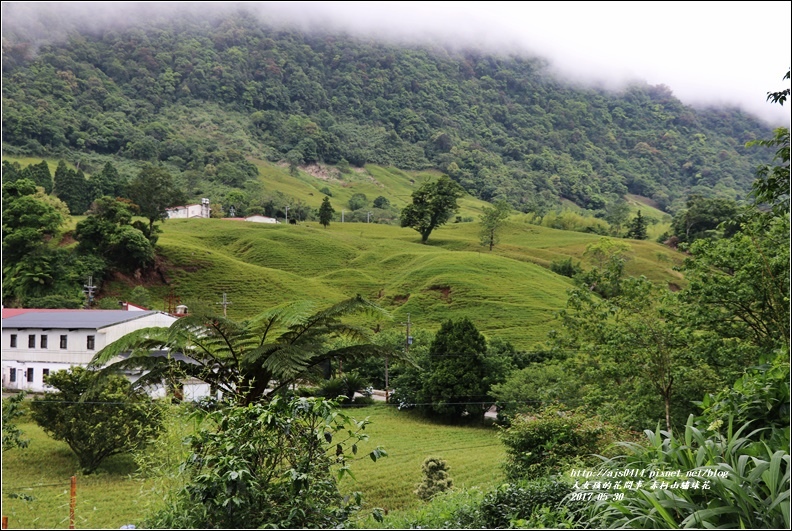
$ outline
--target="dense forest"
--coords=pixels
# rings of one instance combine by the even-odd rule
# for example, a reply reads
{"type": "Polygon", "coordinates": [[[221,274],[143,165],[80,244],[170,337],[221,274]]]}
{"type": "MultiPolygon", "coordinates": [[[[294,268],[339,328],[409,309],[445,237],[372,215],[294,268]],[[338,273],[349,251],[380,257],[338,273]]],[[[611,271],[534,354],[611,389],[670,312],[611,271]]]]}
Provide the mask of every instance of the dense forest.
{"type": "Polygon", "coordinates": [[[681,209],[690,195],[737,200],[744,199],[758,165],[771,155],[762,148],[745,149],[745,142],[770,136],[770,127],[737,109],[695,109],[681,103],[665,85],[634,84],[617,93],[571,85],[551,76],[543,59],[423,46],[406,47],[348,36],[275,28],[243,13],[209,20],[187,15],[148,27],[74,34],[65,42],[35,47],[10,31],[3,41],[3,146],[6,154],[62,156],[88,173],[101,171],[101,163],[89,163],[96,154],[166,165],[189,197],[223,197],[256,176],[245,159],[287,162],[293,167],[316,162],[344,166],[371,163],[409,170],[435,168],[447,174],[475,196],[488,201],[504,198],[521,211],[543,213],[567,199],[602,216],[627,193],[650,197],[669,213],[681,209]]]}

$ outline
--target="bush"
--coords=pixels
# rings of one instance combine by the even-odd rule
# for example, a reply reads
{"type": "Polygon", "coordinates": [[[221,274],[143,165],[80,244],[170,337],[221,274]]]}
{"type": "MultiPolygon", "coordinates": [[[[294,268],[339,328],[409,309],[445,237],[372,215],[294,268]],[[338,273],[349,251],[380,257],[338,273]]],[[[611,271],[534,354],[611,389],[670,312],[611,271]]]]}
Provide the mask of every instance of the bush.
{"type": "Polygon", "coordinates": [[[103,379],[97,373],[78,366],[66,371],[58,371],[44,378],[46,384],[58,390],[31,402],[31,417],[48,434],[55,439],[66,442],[78,458],[80,466],[86,474],[93,472],[103,460],[113,455],[134,451],[148,444],[162,429],[163,408],[143,392],[134,391],[129,381],[122,376],[111,375],[103,379]]]}
{"type": "Polygon", "coordinates": [[[452,488],[453,482],[448,473],[449,468],[445,460],[435,457],[427,457],[422,466],[423,479],[421,483],[417,485],[415,493],[421,500],[428,501],[440,492],[444,492],[452,488]]]}
{"type": "Polygon", "coordinates": [[[571,413],[549,408],[536,415],[530,417],[523,415],[513,418],[511,426],[501,432],[500,438],[506,446],[507,456],[506,469],[507,477],[512,480],[532,479],[553,474],[559,474],[572,467],[583,467],[597,463],[598,459],[592,455],[602,453],[607,445],[613,440],[614,429],[606,425],[598,419],[580,412],[571,413]]]}
{"type": "MultiPolygon", "coordinates": [[[[348,471],[347,460],[357,453],[357,443],[367,437],[362,432],[368,421],[357,422],[336,410],[336,403],[319,399],[297,398],[288,401],[276,396],[267,404],[258,403],[244,407],[230,407],[208,414],[210,428],[201,428],[190,440],[192,453],[182,466],[186,475],[186,486],[171,495],[164,508],[150,515],[143,523],[143,527],[166,528],[209,528],[230,529],[268,527],[285,528],[341,528],[360,504],[360,496],[356,493],[345,499],[339,493],[335,477],[348,471]]],[[[368,455],[374,460],[386,454],[378,447],[368,455]]]]}
{"type": "MultiPolygon", "coordinates": [[[[562,480],[551,478],[544,478],[540,480],[519,482],[512,484],[506,484],[487,494],[482,501],[479,510],[479,520],[475,523],[477,528],[504,528],[515,527],[515,523],[521,521],[540,520],[540,508],[547,508],[554,512],[560,509],[559,505],[572,490],[571,486],[562,480]]],[[[533,526],[519,525],[519,527],[537,527],[533,526]]]]}
{"type": "Polygon", "coordinates": [[[571,258],[567,258],[562,260],[553,261],[550,266],[551,271],[557,274],[572,278],[576,275],[583,272],[583,270],[579,261],[574,265],[571,258]]]}

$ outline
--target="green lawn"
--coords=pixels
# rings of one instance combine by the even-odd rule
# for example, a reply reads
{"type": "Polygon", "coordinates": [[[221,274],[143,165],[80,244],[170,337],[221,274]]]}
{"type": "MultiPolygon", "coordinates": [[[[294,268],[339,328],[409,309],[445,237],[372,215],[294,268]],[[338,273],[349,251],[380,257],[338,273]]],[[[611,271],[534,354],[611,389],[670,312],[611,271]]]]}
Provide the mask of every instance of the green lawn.
{"type": "MultiPolygon", "coordinates": [[[[9,519],[9,528],[68,528],[70,476],[77,475],[77,489],[75,517],[77,528],[118,528],[122,525],[139,522],[150,507],[158,504],[162,497],[161,485],[168,482],[152,477],[138,477],[135,460],[128,456],[118,456],[105,461],[96,473],[86,476],[81,474],[75,458],[65,443],[52,440],[34,423],[22,421],[19,426],[31,441],[28,449],[3,451],[2,474],[2,511],[9,519]]],[[[412,492],[421,478],[421,464],[427,456],[438,456],[448,461],[454,484],[460,488],[478,486],[484,488],[502,483],[504,476],[500,466],[505,454],[494,427],[447,426],[422,419],[409,412],[399,412],[392,406],[381,403],[347,412],[358,420],[367,417],[373,422],[365,429],[371,439],[360,445],[359,455],[364,456],[376,446],[384,447],[389,454],[375,463],[365,456],[351,464],[355,480],[345,477],[339,486],[342,492],[362,491],[365,512],[377,507],[386,508],[391,512],[418,507],[423,503],[412,492]]],[[[174,416],[169,423],[178,434],[167,439],[173,452],[161,449],[152,457],[158,467],[163,459],[178,455],[179,436],[190,433],[191,425],[183,416],[174,416]]]]}

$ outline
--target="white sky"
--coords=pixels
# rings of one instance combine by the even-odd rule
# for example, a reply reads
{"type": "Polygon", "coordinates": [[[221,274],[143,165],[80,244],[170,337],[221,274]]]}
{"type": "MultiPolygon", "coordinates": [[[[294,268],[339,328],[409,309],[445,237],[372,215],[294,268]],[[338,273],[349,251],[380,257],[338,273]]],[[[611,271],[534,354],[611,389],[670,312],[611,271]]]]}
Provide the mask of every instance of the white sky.
{"type": "MultiPolygon", "coordinates": [[[[463,45],[476,44],[498,51],[521,51],[548,59],[558,71],[571,79],[603,83],[614,88],[627,79],[642,79],[651,84],[665,84],[685,103],[696,105],[736,105],[778,125],[789,125],[791,100],[783,107],[766,102],[766,92],[783,90],[790,82],[781,80],[792,62],[792,1],[744,2],[242,2],[249,8],[263,11],[266,18],[288,20],[307,28],[343,29],[352,33],[410,41],[441,40],[463,45]]],[[[82,22],[103,25],[115,20],[126,22],[142,17],[139,9],[196,10],[204,13],[228,4],[192,2],[115,2],[107,4],[72,2],[46,3],[26,2],[3,2],[3,27],[10,27],[36,9],[78,16],[82,22]]]]}

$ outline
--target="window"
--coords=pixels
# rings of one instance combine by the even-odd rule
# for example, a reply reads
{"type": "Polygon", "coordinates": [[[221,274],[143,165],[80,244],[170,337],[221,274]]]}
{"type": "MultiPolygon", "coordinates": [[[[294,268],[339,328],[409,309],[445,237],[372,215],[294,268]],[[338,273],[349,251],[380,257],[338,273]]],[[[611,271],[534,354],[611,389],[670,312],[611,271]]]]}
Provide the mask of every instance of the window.
{"type": "Polygon", "coordinates": [[[87,336],[87,349],[90,350],[94,350],[95,346],[95,336],[91,335],[87,336]]]}
{"type": "Polygon", "coordinates": [[[15,334],[11,334],[10,337],[10,347],[12,348],[16,348],[17,346],[17,335],[15,334]]]}
{"type": "Polygon", "coordinates": [[[27,382],[33,382],[34,378],[34,369],[32,368],[28,368],[26,372],[27,372],[27,382]]]}
{"type": "Polygon", "coordinates": [[[28,340],[28,344],[29,348],[35,348],[36,342],[36,338],[35,334],[30,334],[28,340]]]}
{"type": "Polygon", "coordinates": [[[44,349],[48,348],[48,336],[46,335],[41,335],[40,340],[40,348],[44,349]]]}
{"type": "Polygon", "coordinates": [[[44,368],[42,371],[43,377],[45,377],[49,375],[49,370],[48,368],[44,368]]]}
{"type": "Polygon", "coordinates": [[[10,371],[10,382],[16,382],[16,370],[15,368],[11,368],[10,371]]]}
{"type": "Polygon", "coordinates": [[[67,335],[60,335],[60,349],[66,349],[67,347],[67,335]]]}

